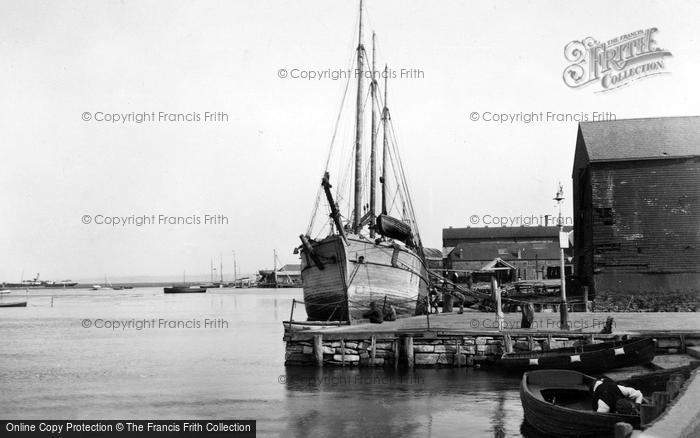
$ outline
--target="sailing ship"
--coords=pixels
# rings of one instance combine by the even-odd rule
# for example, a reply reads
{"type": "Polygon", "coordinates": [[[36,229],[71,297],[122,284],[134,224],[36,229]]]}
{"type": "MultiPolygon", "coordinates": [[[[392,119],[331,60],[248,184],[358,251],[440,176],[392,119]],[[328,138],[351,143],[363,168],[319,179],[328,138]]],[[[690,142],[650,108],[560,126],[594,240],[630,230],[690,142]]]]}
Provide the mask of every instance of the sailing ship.
{"type": "Polygon", "coordinates": [[[381,75],[376,70],[375,34],[372,34],[372,57],[370,70],[365,70],[365,64],[370,65],[363,43],[363,4],[361,0],[359,11],[359,33],[353,81],[357,79],[355,115],[353,158],[344,173],[354,175],[354,187],[348,196],[340,192],[345,185],[342,179],[334,192],[329,169],[331,151],[327,160],[310,225],[306,234],[300,235],[301,244],[299,248],[305,307],[309,321],[352,321],[362,319],[373,301],[379,309],[387,310],[393,305],[398,317],[422,313],[429,286],[429,279],[421,240],[402,162],[398,154],[395,133],[387,103],[388,66],[381,75]],[[316,213],[324,197],[328,207],[330,220],[325,220],[323,229],[319,235],[312,236],[316,213]],[[367,98],[371,101],[370,151],[368,155],[364,147],[364,103],[367,98]],[[380,121],[383,140],[381,154],[381,176],[377,175],[379,162],[377,139],[380,129],[380,121]],[[381,187],[381,209],[377,210],[377,182],[381,187]],[[378,77],[384,79],[383,101],[380,95],[378,77]],[[369,81],[368,97],[364,92],[364,81],[369,81]],[[347,201],[346,212],[341,212],[341,203],[347,201]],[[368,188],[369,194],[368,202],[363,200],[368,188]]]}

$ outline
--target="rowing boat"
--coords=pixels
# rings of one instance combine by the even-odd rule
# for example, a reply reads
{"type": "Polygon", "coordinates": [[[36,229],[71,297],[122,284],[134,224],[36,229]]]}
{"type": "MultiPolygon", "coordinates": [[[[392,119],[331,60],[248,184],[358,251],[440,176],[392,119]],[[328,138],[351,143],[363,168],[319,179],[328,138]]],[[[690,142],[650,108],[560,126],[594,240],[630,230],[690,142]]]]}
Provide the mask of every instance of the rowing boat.
{"type": "Polygon", "coordinates": [[[611,369],[635,365],[643,365],[652,361],[655,353],[655,347],[654,340],[650,338],[635,338],[630,340],[592,344],[542,351],[535,351],[511,353],[506,353],[498,360],[497,365],[509,371],[518,372],[541,369],[565,369],[593,373],[611,369]]]}

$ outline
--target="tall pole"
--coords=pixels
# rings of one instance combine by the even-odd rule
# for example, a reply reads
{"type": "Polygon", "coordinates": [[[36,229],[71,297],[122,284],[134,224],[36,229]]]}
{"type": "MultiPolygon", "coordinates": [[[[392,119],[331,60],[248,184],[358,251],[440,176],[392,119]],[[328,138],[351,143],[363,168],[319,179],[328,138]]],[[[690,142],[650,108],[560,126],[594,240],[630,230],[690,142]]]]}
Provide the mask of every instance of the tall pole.
{"type": "Polygon", "coordinates": [[[371,99],[372,103],[371,126],[371,139],[370,168],[370,215],[370,237],[375,238],[375,216],[376,194],[376,142],[377,132],[376,109],[376,91],[377,83],[375,75],[376,71],[376,58],[375,35],[373,31],[372,36],[372,65],[371,72],[372,76],[371,83],[371,99]]]}
{"type": "Polygon", "coordinates": [[[234,271],[234,285],[237,280],[237,269],[236,254],[234,249],[233,253],[234,271]]]}
{"type": "Polygon", "coordinates": [[[276,250],[277,249],[273,250],[273,259],[274,257],[273,264],[273,273],[275,285],[276,288],[277,282],[277,264],[276,266],[277,258],[276,250]]]}
{"type": "Polygon", "coordinates": [[[220,283],[223,284],[223,260],[221,252],[220,255],[220,283]]]}
{"type": "Polygon", "coordinates": [[[562,330],[569,330],[568,319],[568,313],[566,293],[565,263],[564,248],[562,238],[564,230],[563,229],[563,225],[561,205],[564,198],[563,193],[563,187],[561,183],[559,183],[559,189],[554,199],[557,201],[559,209],[558,217],[560,248],[560,275],[561,287],[560,324],[562,330]]]}
{"type": "Polygon", "coordinates": [[[360,0],[359,27],[359,32],[357,52],[357,71],[356,71],[358,82],[357,89],[356,112],[356,128],[355,151],[355,178],[354,201],[354,212],[353,229],[354,233],[358,234],[361,228],[362,208],[362,155],[363,111],[362,105],[363,93],[363,54],[364,48],[362,43],[363,39],[363,25],[362,21],[363,9],[363,1],[360,0]]]}
{"type": "Polygon", "coordinates": [[[388,214],[387,209],[388,190],[387,185],[387,177],[388,171],[387,167],[388,159],[388,146],[387,127],[389,118],[388,99],[388,66],[385,64],[384,75],[384,107],[382,113],[383,140],[382,163],[382,175],[380,180],[382,184],[382,214],[388,214]]]}

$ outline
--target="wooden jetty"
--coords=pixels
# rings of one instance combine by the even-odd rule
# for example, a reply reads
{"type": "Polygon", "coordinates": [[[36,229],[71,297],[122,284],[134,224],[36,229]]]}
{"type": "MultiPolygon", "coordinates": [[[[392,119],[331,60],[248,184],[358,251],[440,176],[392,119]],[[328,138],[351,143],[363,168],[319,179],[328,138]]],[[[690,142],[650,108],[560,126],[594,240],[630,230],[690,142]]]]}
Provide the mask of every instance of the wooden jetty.
{"type": "MultiPolygon", "coordinates": [[[[614,315],[616,323],[615,334],[605,334],[584,330],[563,331],[554,329],[515,329],[516,315],[506,315],[499,331],[494,323],[494,315],[480,312],[467,312],[463,314],[445,314],[407,318],[381,324],[362,324],[347,326],[318,328],[308,327],[304,330],[288,330],[283,337],[286,345],[285,365],[378,367],[383,366],[404,367],[460,367],[492,364],[506,352],[512,352],[516,346],[524,346],[533,351],[569,347],[575,344],[619,341],[634,337],[650,337],[655,339],[655,355],[686,353],[687,347],[700,346],[700,330],[668,330],[669,320],[668,314],[619,313],[614,315]]],[[[682,327],[700,327],[700,315],[693,313],[674,313],[673,324],[682,327]]],[[[576,313],[572,321],[604,321],[609,314],[591,313],[576,313]]],[[[534,321],[558,320],[558,315],[551,313],[537,313],[534,321]]]]}

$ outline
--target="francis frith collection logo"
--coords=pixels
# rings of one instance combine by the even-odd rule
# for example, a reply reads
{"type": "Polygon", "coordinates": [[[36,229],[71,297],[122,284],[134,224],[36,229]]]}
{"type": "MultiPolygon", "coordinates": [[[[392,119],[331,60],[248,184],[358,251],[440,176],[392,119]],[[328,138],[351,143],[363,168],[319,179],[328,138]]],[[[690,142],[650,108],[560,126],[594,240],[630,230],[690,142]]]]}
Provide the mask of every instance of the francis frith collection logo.
{"type": "Polygon", "coordinates": [[[604,42],[600,42],[591,37],[572,41],[565,46],[565,56],[567,61],[571,62],[564,71],[563,78],[566,85],[572,88],[579,88],[596,83],[601,87],[597,92],[610,91],[625,86],[636,80],[654,75],[666,73],[665,57],[672,56],[671,52],[659,47],[655,39],[658,28],[649,28],[628,33],[604,42]]]}

